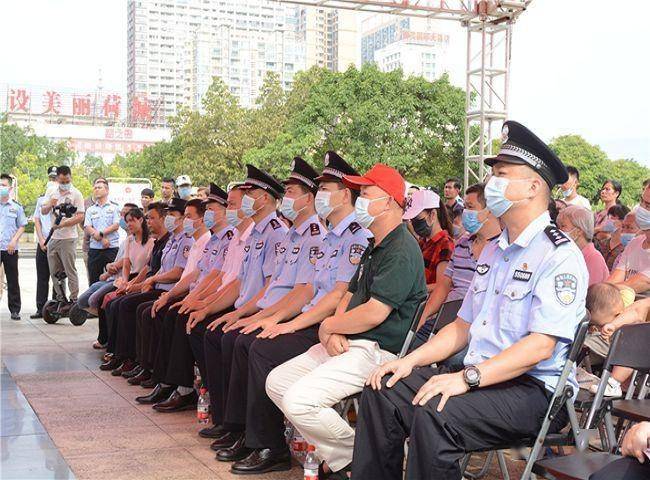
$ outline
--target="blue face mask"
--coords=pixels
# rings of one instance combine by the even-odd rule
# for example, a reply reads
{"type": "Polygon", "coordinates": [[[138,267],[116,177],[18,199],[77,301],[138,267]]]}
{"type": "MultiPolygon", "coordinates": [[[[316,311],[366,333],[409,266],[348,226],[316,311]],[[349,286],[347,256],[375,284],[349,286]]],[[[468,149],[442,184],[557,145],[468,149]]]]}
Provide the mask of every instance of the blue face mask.
{"type": "Polygon", "coordinates": [[[194,225],[194,220],[190,219],[184,219],[183,224],[183,230],[186,235],[191,236],[195,233],[197,229],[194,225]]]}
{"type": "Polygon", "coordinates": [[[603,232],[610,233],[616,231],[616,227],[613,221],[611,220],[607,220],[603,226],[602,229],[603,232]]]}
{"type": "Polygon", "coordinates": [[[650,230],[650,211],[640,206],[634,211],[636,219],[636,222],[641,231],[650,230]]]}
{"type": "Polygon", "coordinates": [[[248,195],[244,195],[242,199],[241,209],[245,216],[249,218],[253,216],[256,212],[256,209],[254,208],[254,204],[256,200],[248,195]]]}
{"type": "Polygon", "coordinates": [[[3,186],[1,187],[0,188],[0,197],[8,197],[10,192],[10,188],[7,186],[3,186]]]}
{"type": "Polygon", "coordinates": [[[284,197],[280,206],[280,211],[284,217],[288,219],[293,222],[296,219],[300,212],[306,208],[306,206],[296,211],[294,207],[296,200],[304,197],[309,194],[305,194],[294,199],[295,198],[284,197]]]}
{"type": "Polygon", "coordinates": [[[184,186],[178,188],[179,197],[183,199],[188,199],[190,198],[192,189],[191,186],[184,186]]]}
{"type": "Polygon", "coordinates": [[[569,188],[571,189],[563,190],[561,191],[562,195],[564,198],[568,198],[573,192],[573,188],[569,188]]]}
{"type": "Polygon", "coordinates": [[[461,218],[463,226],[467,232],[472,235],[480,230],[484,223],[480,221],[478,217],[480,212],[485,211],[483,210],[479,211],[464,209],[461,218]]]}
{"type": "Polygon", "coordinates": [[[529,179],[521,179],[513,180],[503,177],[492,176],[487,183],[485,187],[485,196],[488,210],[496,217],[498,218],[505,214],[513,205],[525,200],[512,201],[506,198],[505,194],[510,183],[522,181],[532,181],[529,179]]]}
{"type": "Polygon", "coordinates": [[[632,233],[623,233],[620,235],[620,239],[621,243],[624,247],[628,245],[629,244],[631,240],[635,238],[636,234],[632,233]]]}
{"type": "Polygon", "coordinates": [[[226,211],[226,219],[229,225],[233,227],[237,227],[241,222],[242,221],[239,217],[238,214],[238,210],[228,209],[226,211]]]}
{"type": "Polygon", "coordinates": [[[67,183],[65,184],[59,184],[59,187],[60,191],[65,192],[71,191],[72,185],[71,183],[67,183]]]}
{"type": "Polygon", "coordinates": [[[119,227],[126,231],[127,229],[127,223],[123,216],[121,217],[119,221],[119,227]]]}
{"type": "Polygon", "coordinates": [[[215,226],[216,222],[215,213],[213,210],[206,210],[204,214],[204,216],[203,220],[206,227],[206,228],[211,229],[215,226]]]}
{"type": "Polygon", "coordinates": [[[164,220],[164,225],[167,231],[171,233],[175,230],[176,226],[176,219],[177,218],[172,215],[167,215],[164,220]]]}

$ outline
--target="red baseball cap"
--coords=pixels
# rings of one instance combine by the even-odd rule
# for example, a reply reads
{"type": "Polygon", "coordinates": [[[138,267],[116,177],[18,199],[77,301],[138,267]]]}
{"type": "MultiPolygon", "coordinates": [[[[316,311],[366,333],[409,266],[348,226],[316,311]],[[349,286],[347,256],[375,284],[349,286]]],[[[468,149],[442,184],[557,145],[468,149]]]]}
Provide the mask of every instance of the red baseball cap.
{"type": "Polygon", "coordinates": [[[359,189],[363,186],[376,186],[383,190],[391,197],[402,207],[404,207],[406,185],[404,180],[398,171],[393,168],[383,164],[376,164],[364,175],[360,176],[344,175],[343,182],[348,188],[359,189]]]}

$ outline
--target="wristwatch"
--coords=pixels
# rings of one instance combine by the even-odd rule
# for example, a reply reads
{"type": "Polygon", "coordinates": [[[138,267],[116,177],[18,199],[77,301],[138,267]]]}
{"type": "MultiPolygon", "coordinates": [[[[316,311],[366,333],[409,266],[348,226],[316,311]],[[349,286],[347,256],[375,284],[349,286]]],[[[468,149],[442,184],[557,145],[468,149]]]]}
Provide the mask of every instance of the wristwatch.
{"type": "Polygon", "coordinates": [[[466,383],[469,387],[471,389],[479,387],[480,384],[481,374],[480,370],[474,365],[466,366],[463,372],[463,378],[466,383]]]}

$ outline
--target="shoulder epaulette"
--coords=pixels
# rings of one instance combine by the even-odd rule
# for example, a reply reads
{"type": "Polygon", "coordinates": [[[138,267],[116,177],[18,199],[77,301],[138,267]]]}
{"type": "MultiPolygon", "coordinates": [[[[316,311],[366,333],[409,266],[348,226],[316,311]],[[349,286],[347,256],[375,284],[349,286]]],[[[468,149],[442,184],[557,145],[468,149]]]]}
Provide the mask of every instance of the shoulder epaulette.
{"type": "Polygon", "coordinates": [[[356,222],[351,222],[348,228],[352,232],[350,233],[355,233],[361,229],[362,227],[356,222]]]}
{"type": "Polygon", "coordinates": [[[320,234],[320,226],[317,224],[319,223],[311,223],[310,226],[310,232],[312,236],[315,236],[320,234]]]}
{"type": "Polygon", "coordinates": [[[269,223],[271,223],[270,224],[274,230],[279,229],[281,226],[280,222],[277,219],[273,218],[275,219],[271,219],[269,223]]]}
{"type": "Polygon", "coordinates": [[[552,243],[557,247],[565,243],[570,242],[570,239],[559,229],[556,226],[550,225],[545,228],[544,232],[552,243]]]}

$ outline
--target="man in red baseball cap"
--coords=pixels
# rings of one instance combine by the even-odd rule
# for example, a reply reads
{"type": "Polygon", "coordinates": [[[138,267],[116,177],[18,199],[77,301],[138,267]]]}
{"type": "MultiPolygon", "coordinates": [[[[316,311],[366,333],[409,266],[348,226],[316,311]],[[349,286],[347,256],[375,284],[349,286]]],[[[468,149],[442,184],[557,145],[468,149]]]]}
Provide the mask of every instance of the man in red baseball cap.
{"type": "Polygon", "coordinates": [[[385,165],[377,164],[363,176],[343,176],[345,186],[361,191],[355,205],[357,222],[370,230],[374,237],[360,259],[359,266],[334,314],[322,321],[319,331],[320,343],[312,347],[305,353],[275,368],[267,377],[266,392],[294,426],[314,445],[327,470],[337,472],[338,476],[330,478],[344,478],[351,465],[354,440],[354,431],[333,408],[339,401],[362,390],[366,379],[383,361],[396,358],[402,347],[411,322],[419,304],[427,295],[422,254],[417,243],[402,221],[405,198],[405,182],[396,170],[385,165]]]}

